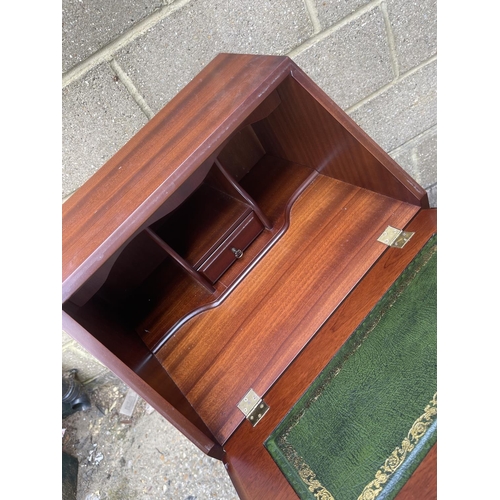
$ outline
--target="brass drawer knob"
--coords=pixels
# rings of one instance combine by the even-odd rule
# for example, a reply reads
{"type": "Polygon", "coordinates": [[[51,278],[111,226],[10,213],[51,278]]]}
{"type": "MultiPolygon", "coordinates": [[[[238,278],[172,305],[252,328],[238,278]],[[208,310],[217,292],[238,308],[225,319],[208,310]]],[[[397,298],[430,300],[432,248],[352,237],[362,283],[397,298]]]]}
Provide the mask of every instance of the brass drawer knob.
{"type": "Polygon", "coordinates": [[[243,257],[243,251],[239,249],[237,249],[233,247],[231,250],[234,254],[237,259],[239,259],[243,257]]]}

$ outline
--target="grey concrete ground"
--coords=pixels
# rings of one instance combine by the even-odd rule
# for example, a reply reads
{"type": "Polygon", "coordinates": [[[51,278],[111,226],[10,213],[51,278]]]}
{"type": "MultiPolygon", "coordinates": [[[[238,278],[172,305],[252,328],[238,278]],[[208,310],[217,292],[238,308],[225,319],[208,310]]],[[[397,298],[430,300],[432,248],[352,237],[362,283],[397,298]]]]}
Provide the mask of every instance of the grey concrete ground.
{"type": "MultiPolygon", "coordinates": [[[[437,77],[436,0],[373,0],[62,0],[62,196],[65,200],[92,175],[219,52],[231,52],[288,55],[302,68],[370,135],[427,190],[432,205],[437,206],[437,121],[436,98],[437,77]]],[[[95,398],[104,398],[109,406],[102,412],[95,407],[87,414],[74,414],[65,423],[64,447],[78,455],[81,464],[79,500],[168,498],[176,500],[231,499],[236,496],[221,464],[205,457],[166,422],[140,402],[130,423],[122,424],[117,410],[127,390],[122,383],[63,332],[62,357],[63,370],[78,368],[81,377],[95,398]],[[97,453],[103,457],[96,463],[97,453]]]]}
{"type": "MultiPolygon", "coordinates": [[[[138,398],[131,415],[119,413],[126,399],[137,395],[110,372],[106,371],[83,386],[93,405],[89,410],[74,413],[63,419],[63,451],[79,460],[79,467],[76,500],[155,500],[159,499],[184,500],[220,499],[235,500],[239,499],[221,462],[206,456],[180,434],[142,399],[138,398]]],[[[128,409],[127,403],[123,411],[128,409]]]]}
{"type": "Polygon", "coordinates": [[[131,416],[121,414],[120,410],[130,389],[117,377],[63,332],[62,336],[63,376],[67,376],[69,370],[76,369],[84,391],[91,401],[91,409],[74,413],[62,419],[62,448],[64,452],[78,459],[79,464],[76,500],[210,500],[214,499],[235,500],[239,498],[221,462],[205,455],[143,400],[139,397],[131,416]]]}

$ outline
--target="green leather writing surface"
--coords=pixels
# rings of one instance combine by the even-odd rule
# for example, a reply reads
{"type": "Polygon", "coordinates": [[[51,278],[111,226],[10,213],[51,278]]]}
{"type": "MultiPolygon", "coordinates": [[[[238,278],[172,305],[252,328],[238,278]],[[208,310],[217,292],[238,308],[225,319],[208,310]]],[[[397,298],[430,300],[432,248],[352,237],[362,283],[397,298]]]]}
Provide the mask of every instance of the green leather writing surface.
{"type": "Polygon", "coordinates": [[[437,240],[435,235],[419,253],[380,301],[346,342],[321,374],[269,438],[265,445],[301,499],[333,499],[337,500],[394,498],[436,440],[437,416],[437,310],[437,240]]]}

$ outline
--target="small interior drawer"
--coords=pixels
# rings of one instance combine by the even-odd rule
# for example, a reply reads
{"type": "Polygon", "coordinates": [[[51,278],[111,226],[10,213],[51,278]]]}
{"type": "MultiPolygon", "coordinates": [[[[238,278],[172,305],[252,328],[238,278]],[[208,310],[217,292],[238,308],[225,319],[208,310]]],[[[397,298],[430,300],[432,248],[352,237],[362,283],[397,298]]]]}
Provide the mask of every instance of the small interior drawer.
{"type": "Polygon", "coordinates": [[[264,228],[261,222],[256,216],[252,211],[243,221],[229,236],[197,270],[209,279],[214,284],[226,270],[238,259],[244,258],[244,251],[257,236],[262,232],[264,228]]]}

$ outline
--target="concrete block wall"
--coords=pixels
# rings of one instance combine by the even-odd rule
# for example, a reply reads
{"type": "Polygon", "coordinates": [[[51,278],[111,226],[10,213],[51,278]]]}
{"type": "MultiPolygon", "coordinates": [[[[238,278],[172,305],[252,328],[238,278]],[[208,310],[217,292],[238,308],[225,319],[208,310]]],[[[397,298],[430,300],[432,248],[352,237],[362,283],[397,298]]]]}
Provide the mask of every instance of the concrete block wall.
{"type": "MultiPolygon", "coordinates": [[[[288,55],[383,148],[428,191],[431,205],[437,206],[437,130],[436,89],[437,85],[436,0],[223,0],[63,0],[62,55],[62,99],[63,144],[62,196],[65,200],[94,173],[201,70],[217,53],[224,52],[288,55]]],[[[68,337],[63,337],[63,366],[79,362],[87,378],[93,378],[104,368],[90,357],[68,337]]]]}

